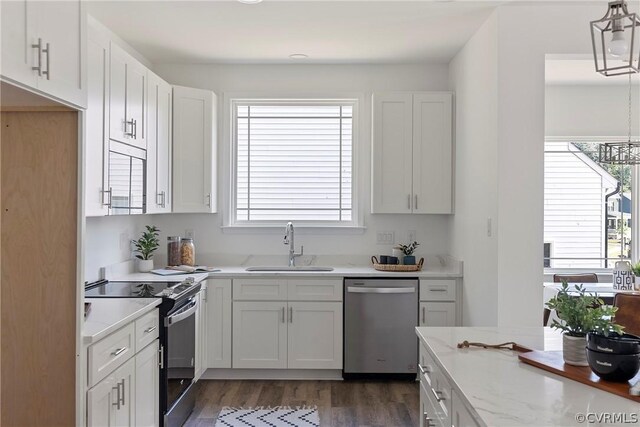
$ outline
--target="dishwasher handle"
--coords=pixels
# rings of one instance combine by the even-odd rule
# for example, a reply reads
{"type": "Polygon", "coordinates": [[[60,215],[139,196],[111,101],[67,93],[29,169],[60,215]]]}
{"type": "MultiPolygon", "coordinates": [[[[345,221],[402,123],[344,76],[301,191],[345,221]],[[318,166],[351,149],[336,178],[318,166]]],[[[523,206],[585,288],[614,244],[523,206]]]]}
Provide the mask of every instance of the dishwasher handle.
{"type": "Polygon", "coordinates": [[[401,294],[416,293],[416,287],[355,287],[347,286],[347,292],[352,293],[357,293],[380,294],[401,294]]]}

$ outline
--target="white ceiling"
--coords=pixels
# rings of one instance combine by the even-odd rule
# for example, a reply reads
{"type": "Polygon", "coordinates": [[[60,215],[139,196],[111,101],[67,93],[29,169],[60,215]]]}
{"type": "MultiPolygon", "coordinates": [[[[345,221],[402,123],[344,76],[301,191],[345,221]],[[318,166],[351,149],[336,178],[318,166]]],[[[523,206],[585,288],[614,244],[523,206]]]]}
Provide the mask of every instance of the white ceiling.
{"type": "Polygon", "coordinates": [[[447,63],[484,22],[495,6],[503,2],[469,1],[460,2],[434,1],[281,1],[265,0],[255,6],[227,0],[221,1],[87,1],[89,13],[129,43],[153,63],[426,63],[447,63]],[[289,54],[306,53],[310,58],[302,60],[289,59],[289,54]]]}

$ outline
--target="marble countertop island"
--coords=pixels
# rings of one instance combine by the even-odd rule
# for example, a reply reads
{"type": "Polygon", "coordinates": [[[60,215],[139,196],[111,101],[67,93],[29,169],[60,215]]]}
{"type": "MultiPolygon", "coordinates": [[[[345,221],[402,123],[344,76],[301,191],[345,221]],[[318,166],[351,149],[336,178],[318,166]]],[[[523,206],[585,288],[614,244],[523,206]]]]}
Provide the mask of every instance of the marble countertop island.
{"type": "Polygon", "coordinates": [[[507,350],[495,350],[478,348],[458,349],[456,344],[465,341],[493,344],[514,341],[523,346],[538,350],[561,350],[562,340],[559,332],[548,328],[537,327],[525,328],[457,327],[417,327],[416,332],[427,351],[446,374],[453,388],[461,397],[467,407],[473,409],[472,414],[481,425],[492,426],[536,426],[623,425],[612,421],[598,422],[596,416],[600,414],[622,414],[626,420],[640,424],[640,406],[635,402],[519,362],[518,353],[507,350]],[[591,420],[597,422],[580,421],[581,417],[593,414],[591,420]]]}

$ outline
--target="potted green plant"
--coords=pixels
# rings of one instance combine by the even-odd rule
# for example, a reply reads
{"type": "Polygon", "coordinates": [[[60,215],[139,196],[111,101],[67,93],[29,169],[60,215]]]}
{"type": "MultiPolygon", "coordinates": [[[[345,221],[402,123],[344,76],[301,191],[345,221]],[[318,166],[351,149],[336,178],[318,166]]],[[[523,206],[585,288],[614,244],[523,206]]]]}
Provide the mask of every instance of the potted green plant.
{"type": "Polygon", "coordinates": [[[559,321],[554,319],[550,327],[563,331],[563,357],[565,363],[577,366],[588,366],[585,348],[586,344],[586,336],[588,332],[596,332],[607,336],[610,332],[622,333],[622,327],[613,323],[611,319],[618,308],[605,305],[602,299],[595,294],[587,293],[582,284],[570,289],[568,283],[563,280],[561,288],[556,296],[545,305],[551,310],[555,310],[559,321]]]}
{"type": "Polygon", "coordinates": [[[632,271],[635,277],[634,278],[634,288],[637,292],[638,291],[640,290],[640,262],[639,260],[636,264],[632,265],[632,271]]]}
{"type": "Polygon", "coordinates": [[[159,240],[158,238],[160,230],[155,226],[146,225],[146,231],[143,231],[141,237],[137,240],[133,241],[135,247],[136,257],[138,260],[138,270],[141,272],[150,272],[153,268],[153,254],[159,247],[159,240]]]}
{"type": "Polygon", "coordinates": [[[418,245],[420,244],[415,241],[411,243],[406,245],[402,244],[398,246],[404,255],[403,260],[404,265],[416,265],[416,259],[414,255],[413,255],[418,245]]]}

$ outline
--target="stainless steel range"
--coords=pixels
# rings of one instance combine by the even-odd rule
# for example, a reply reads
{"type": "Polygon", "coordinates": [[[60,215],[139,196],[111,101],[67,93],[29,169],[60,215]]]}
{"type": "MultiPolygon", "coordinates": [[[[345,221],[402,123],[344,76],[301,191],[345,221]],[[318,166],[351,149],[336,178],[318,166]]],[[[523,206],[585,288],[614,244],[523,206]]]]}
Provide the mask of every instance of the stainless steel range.
{"type": "Polygon", "coordinates": [[[193,382],[195,375],[194,361],[195,357],[195,318],[197,307],[196,295],[202,286],[194,282],[192,277],[180,282],[124,282],[102,281],[86,285],[85,298],[163,298],[159,307],[160,315],[159,329],[160,349],[160,394],[159,398],[161,418],[161,426],[170,427],[181,426],[193,410],[195,403],[195,388],[193,382]]]}

